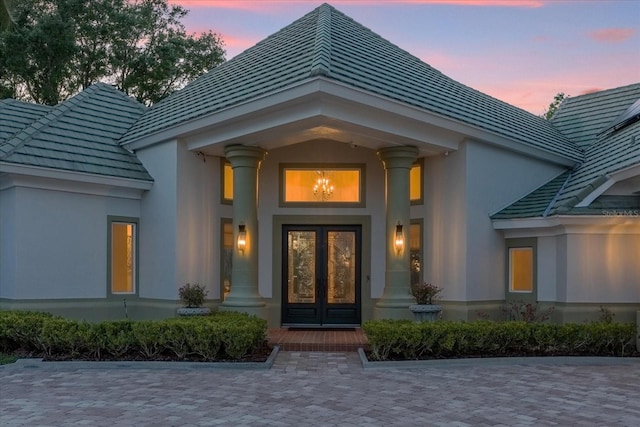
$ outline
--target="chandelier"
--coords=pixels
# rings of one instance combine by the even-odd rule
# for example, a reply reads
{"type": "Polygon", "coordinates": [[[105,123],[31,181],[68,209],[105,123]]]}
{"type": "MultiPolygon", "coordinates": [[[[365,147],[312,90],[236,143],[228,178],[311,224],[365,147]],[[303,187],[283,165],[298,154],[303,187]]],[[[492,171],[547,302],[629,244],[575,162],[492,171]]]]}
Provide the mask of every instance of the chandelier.
{"type": "Polygon", "coordinates": [[[322,201],[329,199],[333,193],[334,188],[325,172],[326,171],[317,171],[318,176],[316,180],[315,184],[313,188],[313,192],[314,196],[322,201]]]}

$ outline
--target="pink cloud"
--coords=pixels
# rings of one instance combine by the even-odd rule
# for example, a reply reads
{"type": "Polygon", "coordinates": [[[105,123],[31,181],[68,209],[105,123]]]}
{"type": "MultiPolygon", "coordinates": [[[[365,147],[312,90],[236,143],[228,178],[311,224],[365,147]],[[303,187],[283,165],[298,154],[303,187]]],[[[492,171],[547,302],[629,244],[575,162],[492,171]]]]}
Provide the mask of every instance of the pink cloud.
{"type": "MultiPolygon", "coordinates": [[[[365,0],[332,0],[331,3],[337,5],[366,6],[390,4],[434,4],[445,5],[491,7],[513,7],[536,8],[544,6],[550,0],[401,0],[387,1],[365,0]]],[[[265,1],[237,0],[170,0],[169,3],[180,5],[187,8],[218,8],[261,11],[273,10],[276,7],[285,7],[289,4],[304,4],[319,5],[321,2],[317,0],[269,0],[265,1]]]]}
{"type": "Polygon", "coordinates": [[[631,38],[638,32],[635,28],[606,28],[608,29],[595,30],[588,33],[588,36],[592,39],[599,42],[608,43],[617,43],[622,42],[631,38]]]}

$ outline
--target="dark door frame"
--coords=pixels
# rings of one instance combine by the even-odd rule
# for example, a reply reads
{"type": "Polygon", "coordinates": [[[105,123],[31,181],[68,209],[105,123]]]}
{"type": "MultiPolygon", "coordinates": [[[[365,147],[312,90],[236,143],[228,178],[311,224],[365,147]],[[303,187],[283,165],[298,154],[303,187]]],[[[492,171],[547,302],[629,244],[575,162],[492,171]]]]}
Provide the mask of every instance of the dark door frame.
{"type": "Polygon", "coordinates": [[[360,326],[362,318],[362,226],[358,224],[321,224],[283,224],[281,230],[282,253],[281,264],[282,281],[281,286],[281,308],[282,324],[286,326],[308,326],[321,327],[360,326]],[[288,235],[289,231],[315,231],[318,245],[316,249],[315,264],[316,297],[314,303],[288,303],[288,235]],[[355,290],[354,303],[329,303],[327,287],[328,267],[329,262],[328,258],[329,250],[327,245],[329,233],[333,231],[355,232],[355,246],[352,251],[355,258],[355,290]]]}

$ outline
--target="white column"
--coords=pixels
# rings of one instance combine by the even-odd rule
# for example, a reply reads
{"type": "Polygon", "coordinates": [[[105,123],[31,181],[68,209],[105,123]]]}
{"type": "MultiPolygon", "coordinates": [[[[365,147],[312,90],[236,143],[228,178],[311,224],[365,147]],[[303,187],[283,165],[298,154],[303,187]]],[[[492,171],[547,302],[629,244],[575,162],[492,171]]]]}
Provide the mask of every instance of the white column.
{"type": "Polygon", "coordinates": [[[232,145],[225,148],[225,155],[233,170],[233,227],[234,233],[231,289],[227,297],[219,308],[224,311],[242,311],[266,319],[267,315],[266,305],[258,290],[258,217],[257,213],[258,205],[258,170],[266,155],[266,151],[260,148],[240,145],[232,145]],[[246,245],[243,250],[239,249],[237,243],[240,225],[244,226],[246,236],[246,245]]]}
{"type": "Polygon", "coordinates": [[[385,233],[386,243],[386,261],[385,286],[382,298],[375,304],[374,319],[391,318],[395,319],[406,318],[411,318],[412,314],[409,309],[409,305],[414,304],[415,300],[411,294],[409,238],[410,214],[410,170],[418,155],[418,148],[411,146],[383,148],[377,153],[384,166],[386,182],[385,189],[386,219],[385,233]],[[399,223],[403,227],[404,247],[400,250],[396,249],[395,241],[396,227],[399,223]]]}

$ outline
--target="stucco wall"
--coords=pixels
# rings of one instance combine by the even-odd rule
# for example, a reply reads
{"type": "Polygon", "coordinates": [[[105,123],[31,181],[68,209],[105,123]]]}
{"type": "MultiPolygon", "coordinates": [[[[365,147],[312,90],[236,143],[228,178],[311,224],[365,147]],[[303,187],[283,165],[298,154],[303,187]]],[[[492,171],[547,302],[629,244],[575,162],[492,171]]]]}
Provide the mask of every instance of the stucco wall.
{"type": "Polygon", "coordinates": [[[220,224],[215,207],[220,202],[220,158],[198,156],[193,152],[189,151],[184,144],[177,144],[177,192],[176,273],[177,281],[174,285],[174,299],[177,295],[177,287],[187,283],[199,283],[207,288],[209,292],[206,298],[216,298],[220,293],[219,288],[220,276],[219,272],[220,224]]]}
{"type": "Polygon", "coordinates": [[[567,279],[566,302],[630,303],[640,303],[640,234],[581,234],[567,234],[567,252],[566,275],[567,279]]]}
{"type": "Polygon", "coordinates": [[[167,299],[177,299],[177,235],[177,167],[177,141],[171,141],[160,145],[156,145],[143,149],[136,153],[139,158],[154,180],[153,188],[144,194],[141,203],[139,278],[140,297],[167,299]]]}
{"type": "Polygon", "coordinates": [[[465,168],[467,152],[466,146],[462,145],[459,150],[448,154],[425,158],[424,166],[424,197],[425,201],[424,212],[424,240],[423,244],[424,270],[424,280],[444,289],[442,296],[446,300],[464,300],[466,296],[466,272],[467,268],[465,259],[466,233],[466,217],[465,180],[466,172],[465,168]]]}
{"type": "Polygon", "coordinates": [[[2,254],[3,274],[0,289],[0,298],[19,299],[102,298],[107,295],[107,240],[108,216],[140,217],[139,200],[38,188],[14,187],[2,192],[2,254]]]}
{"type": "Polygon", "coordinates": [[[468,301],[505,299],[505,248],[503,235],[494,229],[490,219],[490,215],[519,199],[542,185],[562,172],[564,167],[534,159],[499,148],[471,141],[466,143],[466,202],[467,226],[466,230],[467,286],[466,296],[468,301]]]}

